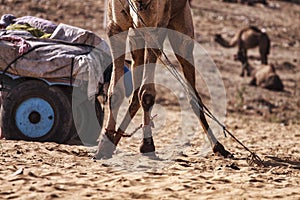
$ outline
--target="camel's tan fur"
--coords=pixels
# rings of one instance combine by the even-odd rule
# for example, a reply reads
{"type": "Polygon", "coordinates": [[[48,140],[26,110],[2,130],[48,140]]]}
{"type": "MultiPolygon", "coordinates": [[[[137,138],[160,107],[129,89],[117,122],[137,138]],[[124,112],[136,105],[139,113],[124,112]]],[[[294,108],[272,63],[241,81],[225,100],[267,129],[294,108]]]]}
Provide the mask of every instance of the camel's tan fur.
{"type": "Polygon", "coordinates": [[[221,45],[226,48],[231,48],[237,46],[238,46],[238,48],[237,59],[242,62],[243,66],[241,76],[245,76],[244,75],[245,70],[247,70],[247,74],[250,75],[250,70],[248,67],[248,63],[247,50],[250,49],[258,47],[261,59],[261,63],[264,64],[268,64],[268,55],[270,52],[270,40],[267,34],[256,27],[252,26],[241,29],[239,32],[238,31],[235,35],[230,41],[226,41],[220,34],[216,34],[215,37],[215,41],[221,45]]]}
{"type": "Polygon", "coordinates": [[[272,65],[262,65],[260,66],[256,66],[251,73],[252,79],[250,83],[250,85],[258,86],[264,88],[271,90],[280,91],[282,91],[284,88],[283,84],[280,78],[276,72],[275,67],[272,65]]]}
{"type": "MultiPolygon", "coordinates": [[[[152,138],[151,125],[151,109],[154,104],[156,95],[154,82],[154,74],[155,64],[160,51],[155,48],[148,48],[155,38],[161,45],[166,35],[154,31],[151,39],[147,38],[147,34],[135,28],[132,34],[130,34],[130,42],[132,47],[138,44],[142,44],[145,48],[132,51],[131,54],[133,59],[132,66],[134,88],[137,88],[134,92],[127,112],[118,129],[116,129],[116,118],[119,108],[124,96],[124,85],[118,83],[118,80],[124,75],[123,67],[125,55],[120,56],[118,55],[121,51],[125,52],[127,34],[119,34],[128,30],[136,25],[136,28],[153,27],[161,27],[175,30],[192,38],[194,37],[194,31],[190,6],[188,0],[131,0],[134,6],[141,18],[134,12],[126,0],[109,0],[108,7],[108,22],[107,31],[110,38],[110,42],[113,60],[113,71],[112,78],[109,90],[109,97],[108,99],[110,107],[105,132],[102,136],[96,156],[96,158],[111,157],[119,141],[130,122],[140,107],[144,110],[143,121],[143,132],[144,138],[140,149],[141,153],[149,153],[155,151],[154,143],[152,138]],[[137,35],[142,34],[144,38],[137,35]]],[[[181,56],[177,55],[176,56],[182,67],[184,76],[187,80],[196,94],[201,106],[201,100],[195,88],[195,70],[193,64],[193,42],[187,42],[176,37],[176,42],[170,41],[172,47],[179,51],[181,56]],[[189,62],[183,58],[188,58],[189,62]]],[[[209,126],[201,109],[196,105],[194,101],[191,101],[191,105],[206,133],[211,142],[214,152],[220,154],[225,157],[231,155],[217,140],[213,134],[209,126]]]]}

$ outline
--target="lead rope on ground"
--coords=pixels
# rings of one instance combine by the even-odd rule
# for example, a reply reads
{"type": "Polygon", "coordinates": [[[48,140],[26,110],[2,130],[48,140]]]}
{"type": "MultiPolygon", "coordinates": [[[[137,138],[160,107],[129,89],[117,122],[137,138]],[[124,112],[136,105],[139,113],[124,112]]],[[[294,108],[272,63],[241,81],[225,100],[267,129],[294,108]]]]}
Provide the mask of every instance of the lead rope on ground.
{"type": "MultiPolygon", "coordinates": [[[[152,51],[158,59],[183,87],[187,95],[188,96],[194,101],[199,109],[207,116],[218,124],[223,130],[224,135],[226,138],[226,133],[232,137],[237,143],[241,145],[244,149],[250,153],[250,154],[247,159],[247,163],[250,165],[256,164],[259,166],[264,166],[263,162],[258,155],[253,152],[248,148],[231,133],[211,112],[198,98],[195,92],[178,71],[174,65],[173,65],[168,57],[165,53],[160,45],[151,35],[151,33],[149,33],[149,35],[152,40],[156,44],[158,48],[157,48],[166,60],[167,61],[163,61],[161,57],[152,49],[151,48],[152,51]]],[[[147,26],[143,19],[138,12],[138,11],[130,0],[127,0],[128,3],[130,7],[134,12],[140,20],[145,29],[147,26]]],[[[140,35],[141,37],[146,38],[139,32],[137,24],[134,23],[136,22],[131,22],[133,23],[133,27],[140,35]]],[[[123,6],[124,10],[129,17],[131,13],[127,13],[125,5],[119,0],[120,4],[123,6]]],[[[140,127],[136,128],[134,133],[138,130],[144,126],[138,126],[140,127]]]]}

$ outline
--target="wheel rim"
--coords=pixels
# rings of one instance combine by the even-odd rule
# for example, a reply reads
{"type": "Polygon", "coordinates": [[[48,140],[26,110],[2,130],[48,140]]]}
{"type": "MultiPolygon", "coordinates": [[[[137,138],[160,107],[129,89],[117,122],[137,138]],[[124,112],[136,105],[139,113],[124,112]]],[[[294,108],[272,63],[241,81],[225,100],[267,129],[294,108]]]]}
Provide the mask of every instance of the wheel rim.
{"type": "Polygon", "coordinates": [[[51,105],[45,100],[41,98],[31,98],[21,102],[21,104],[17,108],[15,117],[16,125],[21,132],[26,136],[32,138],[38,138],[46,135],[52,128],[54,124],[55,118],[54,119],[55,116],[54,111],[51,105]]]}

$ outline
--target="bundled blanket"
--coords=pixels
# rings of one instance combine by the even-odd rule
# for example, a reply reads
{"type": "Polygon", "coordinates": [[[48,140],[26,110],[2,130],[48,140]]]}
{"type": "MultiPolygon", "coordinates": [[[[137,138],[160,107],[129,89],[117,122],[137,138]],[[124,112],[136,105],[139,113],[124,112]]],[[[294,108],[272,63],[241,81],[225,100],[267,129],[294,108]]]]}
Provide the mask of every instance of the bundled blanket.
{"type": "Polygon", "coordinates": [[[23,25],[31,27],[36,29],[44,33],[49,34],[53,33],[57,26],[54,22],[41,18],[33,16],[25,16],[17,18],[12,14],[4,14],[3,16],[2,14],[0,21],[0,25],[4,28],[15,25],[23,25]]]}
{"type": "Polygon", "coordinates": [[[49,34],[53,33],[56,28],[57,28],[57,24],[54,23],[54,22],[44,19],[32,16],[23,16],[25,17],[16,18],[15,20],[15,24],[27,24],[44,32],[49,34]]]}
{"type": "Polygon", "coordinates": [[[88,96],[91,96],[97,93],[99,84],[103,83],[103,71],[111,64],[111,60],[109,48],[106,42],[91,32],[86,30],[64,24],[60,24],[54,31],[50,39],[40,39],[33,37],[23,37],[18,33],[16,37],[13,31],[1,36],[0,39],[0,71],[17,76],[31,77],[55,80],[72,80],[73,84],[80,84],[83,82],[88,82],[87,87],[88,96]],[[21,40],[16,43],[19,39],[21,40]]]}

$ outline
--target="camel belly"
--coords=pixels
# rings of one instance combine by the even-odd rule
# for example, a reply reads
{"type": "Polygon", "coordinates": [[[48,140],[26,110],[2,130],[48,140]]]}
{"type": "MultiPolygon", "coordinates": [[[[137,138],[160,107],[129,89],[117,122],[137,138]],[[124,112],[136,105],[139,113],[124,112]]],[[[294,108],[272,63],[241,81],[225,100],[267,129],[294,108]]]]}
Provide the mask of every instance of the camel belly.
{"type": "Polygon", "coordinates": [[[134,8],[130,7],[130,14],[132,18],[135,25],[140,28],[143,27],[166,27],[168,22],[170,18],[170,5],[169,7],[170,0],[163,1],[157,0],[142,0],[140,1],[132,0],[134,8]]]}

